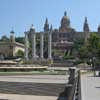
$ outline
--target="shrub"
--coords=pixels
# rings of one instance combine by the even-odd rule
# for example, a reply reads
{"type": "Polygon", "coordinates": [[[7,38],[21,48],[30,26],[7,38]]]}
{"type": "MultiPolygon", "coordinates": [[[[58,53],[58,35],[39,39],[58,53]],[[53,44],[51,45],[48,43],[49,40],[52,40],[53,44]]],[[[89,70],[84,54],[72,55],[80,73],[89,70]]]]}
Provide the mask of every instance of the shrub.
{"type": "Polygon", "coordinates": [[[19,57],[24,57],[24,52],[22,50],[18,50],[16,53],[16,56],[19,57]]]}

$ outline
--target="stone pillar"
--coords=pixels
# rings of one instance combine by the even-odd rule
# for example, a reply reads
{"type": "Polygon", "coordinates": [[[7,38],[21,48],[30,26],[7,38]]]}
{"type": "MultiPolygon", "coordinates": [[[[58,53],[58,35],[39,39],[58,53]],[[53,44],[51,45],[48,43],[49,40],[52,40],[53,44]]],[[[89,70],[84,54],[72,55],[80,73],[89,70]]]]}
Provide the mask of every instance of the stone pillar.
{"type": "Polygon", "coordinates": [[[43,53],[44,45],[44,34],[42,33],[40,33],[40,58],[43,59],[44,57],[43,58],[44,51],[43,53]]]}
{"type": "Polygon", "coordinates": [[[52,33],[51,30],[48,34],[48,59],[52,59],[52,33]]]}
{"type": "Polygon", "coordinates": [[[29,53],[28,49],[29,45],[28,36],[27,32],[25,32],[25,60],[28,61],[29,60],[28,53],[29,53]]]}
{"type": "Polygon", "coordinates": [[[36,57],[36,33],[32,33],[32,59],[35,59],[36,57]]]}

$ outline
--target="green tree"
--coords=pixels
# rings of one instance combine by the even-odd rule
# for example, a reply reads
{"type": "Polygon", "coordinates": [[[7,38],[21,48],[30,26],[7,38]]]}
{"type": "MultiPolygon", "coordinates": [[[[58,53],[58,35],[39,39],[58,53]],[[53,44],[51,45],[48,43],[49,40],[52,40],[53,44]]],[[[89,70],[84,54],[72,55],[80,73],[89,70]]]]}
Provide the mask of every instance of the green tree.
{"type": "MultiPolygon", "coordinates": [[[[80,59],[86,59],[84,60],[88,61],[86,60],[91,58],[91,60],[94,56],[98,62],[99,59],[100,61],[99,57],[100,59],[100,35],[95,33],[92,33],[90,36],[90,37],[87,42],[88,43],[86,43],[81,47],[79,51],[79,55],[80,59]]],[[[95,62],[96,62],[96,61],[95,60],[95,62]]]]}
{"type": "Polygon", "coordinates": [[[24,44],[24,37],[17,37],[15,38],[16,42],[18,42],[24,44]]]}
{"type": "Polygon", "coordinates": [[[79,49],[83,46],[84,42],[84,39],[78,39],[74,41],[73,49],[76,49],[74,50],[79,51],[79,49]]]}
{"type": "Polygon", "coordinates": [[[0,41],[4,42],[8,42],[9,40],[9,38],[5,35],[1,37],[0,41]]]}
{"type": "Polygon", "coordinates": [[[24,52],[22,50],[18,50],[16,53],[16,56],[19,57],[24,57],[24,52]]]}

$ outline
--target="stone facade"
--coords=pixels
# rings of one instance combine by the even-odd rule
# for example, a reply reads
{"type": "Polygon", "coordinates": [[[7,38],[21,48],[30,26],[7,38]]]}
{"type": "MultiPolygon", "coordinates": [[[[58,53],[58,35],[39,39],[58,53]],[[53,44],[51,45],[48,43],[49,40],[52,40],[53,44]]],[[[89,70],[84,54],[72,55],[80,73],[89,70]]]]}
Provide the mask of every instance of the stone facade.
{"type": "Polygon", "coordinates": [[[20,50],[24,52],[25,47],[24,46],[24,45],[15,41],[14,32],[15,31],[11,31],[10,36],[10,41],[8,42],[0,42],[0,57],[2,57],[2,56],[7,58],[10,57],[15,57],[18,50],[20,50]]]}
{"type": "MultiPolygon", "coordinates": [[[[59,28],[60,29],[53,29],[51,24],[51,28],[50,29],[49,24],[47,17],[44,25],[44,31],[42,32],[35,32],[37,36],[36,35],[36,39],[39,35],[40,38],[41,34],[45,34],[43,36],[44,40],[44,42],[47,37],[48,39],[48,34],[51,30],[52,28],[52,37],[51,35],[52,39],[52,52],[55,52],[52,54],[56,55],[60,55],[58,56],[64,55],[64,54],[66,51],[69,52],[73,49],[73,45],[75,40],[80,39],[84,39],[86,42],[92,32],[90,32],[90,30],[87,18],[85,16],[85,20],[83,26],[83,31],[81,32],[76,31],[75,29],[71,27],[70,19],[67,15],[67,12],[64,12],[64,15],[61,20],[61,24],[59,28]]],[[[32,37],[31,35],[32,34],[31,32],[31,28],[28,32],[29,38],[30,41],[32,37]]],[[[98,28],[98,33],[100,33],[100,25],[98,28]]],[[[43,50],[42,53],[43,55],[43,50]]]]}

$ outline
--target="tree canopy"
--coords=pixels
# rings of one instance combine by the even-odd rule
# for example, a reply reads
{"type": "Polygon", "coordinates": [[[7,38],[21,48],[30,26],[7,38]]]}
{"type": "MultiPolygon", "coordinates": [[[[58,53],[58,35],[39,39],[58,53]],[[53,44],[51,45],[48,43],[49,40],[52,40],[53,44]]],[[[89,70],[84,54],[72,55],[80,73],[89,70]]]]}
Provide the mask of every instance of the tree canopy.
{"type": "Polygon", "coordinates": [[[94,56],[96,60],[100,60],[100,34],[93,33],[89,36],[91,37],[87,40],[87,43],[86,43],[81,47],[79,51],[79,55],[80,59],[86,59],[84,60],[91,59],[92,59],[94,56]]]}

